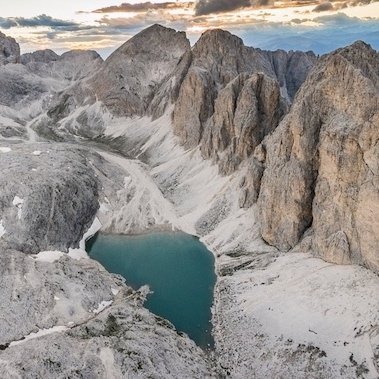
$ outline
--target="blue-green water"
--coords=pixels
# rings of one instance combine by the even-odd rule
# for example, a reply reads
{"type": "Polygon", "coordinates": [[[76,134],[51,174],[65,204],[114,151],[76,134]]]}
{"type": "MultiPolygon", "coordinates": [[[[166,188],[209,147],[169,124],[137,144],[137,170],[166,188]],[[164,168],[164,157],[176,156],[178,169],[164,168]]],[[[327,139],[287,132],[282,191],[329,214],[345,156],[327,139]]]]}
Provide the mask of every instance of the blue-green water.
{"type": "Polygon", "coordinates": [[[177,330],[187,333],[202,348],[213,347],[213,340],[211,334],[211,308],[213,301],[213,292],[216,279],[214,271],[214,257],[198,239],[190,235],[182,233],[159,232],[134,236],[111,235],[99,234],[87,242],[87,250],[91,258],[97,260],[110,272],[122,275],[126,280],[127,284],[136,289],[147,283],[154,294],[149,295],[145,306],[154,313],[167,319],[173,323],[177,330]]]}

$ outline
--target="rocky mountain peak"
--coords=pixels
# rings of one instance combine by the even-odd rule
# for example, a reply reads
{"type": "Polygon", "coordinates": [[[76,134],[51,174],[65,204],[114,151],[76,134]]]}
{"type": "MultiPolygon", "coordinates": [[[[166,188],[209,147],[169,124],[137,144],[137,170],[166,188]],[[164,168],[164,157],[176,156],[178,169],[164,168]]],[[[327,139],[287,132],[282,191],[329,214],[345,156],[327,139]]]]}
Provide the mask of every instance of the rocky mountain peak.
{"type": "Polygon", "coordinates": [[[0,65],[4,65],[10,63],[19,63],[20,61],[20,49],[19,45],[16,41],[16,40],[11,37],[9,37],[4,34],[0,32],[0,65]]]}
{"type": "Polygon", "coordinates": [[[95,51],[93,50],[88,50],[74,49],[76,50],[71,50],[64,53],[60,56],[61,61],[62,60],[70,60],[80,58],[78,59],[94,60],[99,59],[97,60],[102,60],[101,56],[95,51]]]}
{"type": "Polygon", "coordinates": [[[337,59],[342,57],[348,61],[351,65],[360,70],[363,75],[368,78],[374,83],[377,88],[379,88],[379,53],[375,50],[368,44],[362,41],[355,41],[352,45],[339,49],[332,53],[327,57],[330,59],[337,59]]]}
{"type": "Polygon", "coordinates": [[[244,48],[243,40],[227,31],[220,29],[213,29],[207,31],[203,33],[193,48],[193,52],[195,56],[221,54],[225,53],[232,54],[237,52],[244,48]]]}
{"type": "Polygon", "coordinates": [[[59,59],[59,55],[57,54],[53,51],[49,49],[43,49],[45,50],[40,50],[30,53],[26,53],[21,55],[21,57],[20,62],[25,65],[32,62],[39,62],[48,63],[53,61],[57,61],[59,59]]]}
{"type": "Polygon", "coordinates": [[[114,52],[110,56],[106,61],[107,64],[113,64],[117,62],[121,56],[125,56],[126,59],[131,58],[144,57],[151,60],[155,57],[161,59],[165,56],[169,56],[180,57],[183,53],[183,51],[190,49],[190,43],[186,36],[185,32],[178,32],[174,29],[168,28],[158,24],[155,24],[142,31],[130,39],[114,52]]]}
{"type": "Polygon", "coordinates": [[[230,82],[238,75],[245,72],[250,73],[260,71],[264,72],[273,76],[275,75],[270,64],[260,50],[246,47],[241,39],[227,31],[219,29],[214,29],[203,33],[193,49],[193,66],[195,66],[208,70],[215,81],[223,86],[230,82]]]}
{"type": "Polygon", "coordinates": [[[134,36],[113,53],[105,62],[101,70],[91,78],[87,84],[100,100],[115,114],[126,116],[150,114],[156,117],[162,114],[165,108],[176,95],[184,74],[188,67],[191,47],[185,33],[176,31],[159,25],[153,25],[134,36]]]}

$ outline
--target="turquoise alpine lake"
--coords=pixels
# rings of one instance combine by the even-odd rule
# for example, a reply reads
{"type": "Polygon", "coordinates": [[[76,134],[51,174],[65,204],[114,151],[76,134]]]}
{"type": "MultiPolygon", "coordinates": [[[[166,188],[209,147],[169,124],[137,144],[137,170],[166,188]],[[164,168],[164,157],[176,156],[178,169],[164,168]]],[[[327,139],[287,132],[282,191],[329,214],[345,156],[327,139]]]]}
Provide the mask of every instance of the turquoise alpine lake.
{"type": "Polygon", "coordinates": [[[153,293],[148,296],[145,306],[152,312],[170,321],[178,331],[186,332],[201,348],[213,348],[213,342],[211,331],[211,309],[213,302],[213,292],[216,279],[213,254],[195,237],[181,232],[158,232],[133,236],[121,235],[98,234],[87,242],[86,249],[90,257],[101,263],[110,272],[120,274],[126,279],[126,283],[135,289],[147,284],[153,293]]]}

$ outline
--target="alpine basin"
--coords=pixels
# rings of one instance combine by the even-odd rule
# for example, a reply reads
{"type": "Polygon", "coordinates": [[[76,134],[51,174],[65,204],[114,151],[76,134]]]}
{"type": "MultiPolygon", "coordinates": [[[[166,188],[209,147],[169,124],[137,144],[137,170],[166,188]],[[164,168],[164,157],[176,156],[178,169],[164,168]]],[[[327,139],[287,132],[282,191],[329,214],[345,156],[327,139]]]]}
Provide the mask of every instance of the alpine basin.
{"type": "Polygon", "coordinates": [[[181,232],[158,232],[146,234],[129,236],[123,235],[98,234],[88,241],[86,248],[90,257],[98,261],[110,272],[120,274],[126,279],[126,283],[135,289],[147,284],[152,292],[148,297],[145,306],[152,312],[169,320],[178,330],[187,333],[201,348],[213,348],[213,342],[211,331],[211,309],[213,301],[213,292],[216,279],[213,254],[195,237],[181,232]]]}

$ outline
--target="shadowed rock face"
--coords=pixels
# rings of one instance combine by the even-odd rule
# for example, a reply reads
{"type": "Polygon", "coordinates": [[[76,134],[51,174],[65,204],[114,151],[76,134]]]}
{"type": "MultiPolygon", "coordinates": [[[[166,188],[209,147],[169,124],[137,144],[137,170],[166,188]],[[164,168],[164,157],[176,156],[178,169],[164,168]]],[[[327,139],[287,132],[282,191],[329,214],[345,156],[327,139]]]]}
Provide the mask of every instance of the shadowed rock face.
{"type": "Polygon", "coordinates": [[[379,271],[379,258],[375,252],[379,243],[379,172],[378,167],[379,147],[379,95],[379,55],[365,43],[357,42],[351,46],[337,51],[325,57],[311,73],[298,94],[290,112],[271,136],[263,142],[267,150],[266,167],[263,177],[258,201],[260,212],[262,237],[269,243],[283,250],[288,250],[296,245],[307,228],[313,226],[313,247],[323,258],[335,263],[361,263],[375,271],[379,271]]]}
{"type": "Polygon", "coordinates": [[[263,73],[251,75],[243,74],[238,76],[219,92],[215,105],[214,113],[206,126],[201,143],[201,150],[204,158],[211,158],[218,163],[222,174],[231,174],[243,160],[247,159],[261,142],[265,136],[275,129],[286,109],[286,105],[281,99],[279,86],[277,82],[263,73]]]}
{"type": "Polygon", "coordinates": [[[0,32],[0,65],[4,65],[10,63],[19,63],[20,61],[20,48],[18,43],[12,38],[7,36],[0,32]]]}
{"type": "Polygon", "coordinates": [[[271,63],[282,92],[282,96],[291,101],[293,100],[297,92],[307,77],[310,71],[314,66],[317,61],[317,59],[313,52],[309,52],[305,53],[300,51],[290,51],[288,52],[281,50],[275,51],[265,51],[265,53],[271,63]]]}

